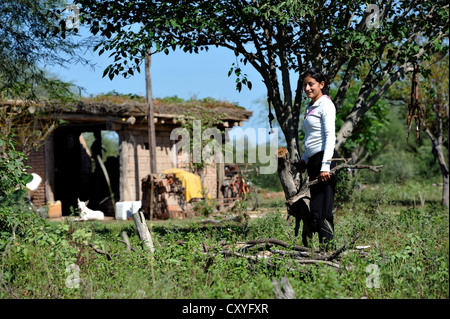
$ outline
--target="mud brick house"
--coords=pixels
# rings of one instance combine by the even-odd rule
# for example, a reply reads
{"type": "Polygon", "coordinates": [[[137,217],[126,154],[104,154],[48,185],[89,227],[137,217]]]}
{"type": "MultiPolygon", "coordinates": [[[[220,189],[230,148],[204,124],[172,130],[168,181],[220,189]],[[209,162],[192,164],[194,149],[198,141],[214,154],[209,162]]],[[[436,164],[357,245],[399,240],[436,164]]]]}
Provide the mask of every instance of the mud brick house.
{"type": "MultiPolygon", "coordinates": [[[[118,134],[119,154],[118,158],[108,158],[104,163],[110,178],[115,201],[140,201],[142,196],[141,184],[143,178],[149,174],[150,168],[148,137],[147,105],[142,97],[134,99],[106,96],[101,96],[80,101],[62,109],[57,103],[46,103],[45,113],[48,118],[58,118],[63,121],[45,141],[44,145],[29,155],[27,164],[33,168],[29,172],[39,174],[43,180],[37,191],[33,193],[33,204],[38,207],[58,200],[62,202],[63,215],[70,215],[70,207],[77,208],[77,197],[84,201],[89,200],[89,207],[93,209],[102,209],[108,215],[113,216],[112,203],[108,198],[110,193],[104,175],[94,160],[102,153],[101,131],[114,131],[118,134]],[[82,136],[83,132],[92,132],[96,138],[89,150],[82,136]]],[[[231,103],[207,100],[177,101],[154,99],[154,116],[156,143],[156,161],[157,173],[172,168],[181,168],[189,170],[186,164],[172,163],[170,156],[171,147],[178,141],[170,140],[170,134],[173,129],[180,126],[180,118],[188,116],[194,118],[201,112],[210,111],[223,121],[217,127],[221,130],[242,125],[253,113],[231,103]]],[[[220,164],[208,165],[203,173],[205,187],[212,198],[216,198],[220,189],[218,172],[223,170],[217,169],[220,164]]]]}

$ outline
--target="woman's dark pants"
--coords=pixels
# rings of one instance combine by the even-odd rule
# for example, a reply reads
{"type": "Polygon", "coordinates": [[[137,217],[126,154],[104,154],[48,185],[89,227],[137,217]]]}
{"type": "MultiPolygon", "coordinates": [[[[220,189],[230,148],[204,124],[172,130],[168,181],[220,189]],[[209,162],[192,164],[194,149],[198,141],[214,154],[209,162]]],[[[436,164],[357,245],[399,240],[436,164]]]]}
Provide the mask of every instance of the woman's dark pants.
{"type": "MultiPolygon", "coordinates": [[[[313,216],[313,230],[318,232],[319,242],[327,252],[329,248],[334,249],[334,243],[329,246],[334,237],[333,209],[334,197],[336,189],[337,175],[332,175],[328,181],[319,183],[310,187],[311,196],[310,205],[310,209],[313,216]]],[[[316,179],[319,176],[324,152],[321,151],[309,158],[307,165],[307,173],[310,180],[316,179]]],[[[338,163],[335,161],[331,161],[331,169],[338,163]]],[[[335,150],[333,157],[338,157],[335,150]]]]}

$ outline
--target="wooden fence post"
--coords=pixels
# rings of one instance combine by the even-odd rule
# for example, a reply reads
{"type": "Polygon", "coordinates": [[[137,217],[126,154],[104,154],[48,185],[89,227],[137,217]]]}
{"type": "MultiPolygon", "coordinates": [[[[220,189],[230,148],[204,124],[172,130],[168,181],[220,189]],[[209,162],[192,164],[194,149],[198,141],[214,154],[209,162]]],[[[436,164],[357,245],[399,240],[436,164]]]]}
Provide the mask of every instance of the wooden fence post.
{"type": "Polygon", "coordinates": [[[152,254],[154,253],[154,247],[151,235],[146,223],[143,213],[139,210],[138,212],[132,214],[134,222],[138,232],[139,237],[142,242],[144,249],[149,249],[152,254]]]}

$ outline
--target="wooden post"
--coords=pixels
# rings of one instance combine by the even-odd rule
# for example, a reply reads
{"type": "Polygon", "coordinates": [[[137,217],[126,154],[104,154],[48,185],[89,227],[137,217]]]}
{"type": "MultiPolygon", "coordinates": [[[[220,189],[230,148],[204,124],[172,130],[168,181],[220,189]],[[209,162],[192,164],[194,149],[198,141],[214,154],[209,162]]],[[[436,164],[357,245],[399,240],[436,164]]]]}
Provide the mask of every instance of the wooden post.
{"type": "MultiPolygon", "coordinates": [[[[152,93],[150,71],[150,49],[148,54],[145,58],[146,89],[147,93],[148,115],[148,134],[149,144],[150,166],[150,219],[152,219],[153,211],[153,173],[156,173],[156,160],[155,156],[156,152],[155,141],[155,133],[152,97],[152,93]]],[[[140,210],[132,215],[139,237],[142,242],[145,249],[149,249],[153,259],[154,248],[151,234],[146,224],[144,216],[140,208],[140,210]]],[[[153,272],[153,261],[152,264],[152,274],[153,272]]]]}
{"type": "Polygon", "coordinates": [[[154,253],[154,248],[153,241],[146,223],[145,220],[143,213],[139,210],[139,211],[132,214],[138,233],[139,237],[142,242],[144,249],[149,249],[151,253],[154,253]]]}
{"type": "Polygon", "coordinates": [[[155,132],[154,111],[152,97],[152,89],[150,68],[151,64],[151,50],[149,49],[147,54],[145,58],[145,68],[146,86],[146,90],[148,109],[148,133],[149,145],[150,167],[150,181],[151,185],[150,190],[150,219],[152,219],[154,206],[153,181],[152,174],[156,173],[156,143],[155,132]]]}
{"type": "Polygon", "coordinates": [[[152,98],[152,92],[151,75],[150,70],[151,62],[150,49],[149,54],[146,56],[145,61],[146,86],[147,97],[148,111],[148,134],[149,142],[150,164],[150,174],[156,173],[156,142],[155,131],[154,114],[154,110],[152,98]]]}
{"type": "Polygon", "coordinates": [[[44,145],[45,169],[45,197],[46,203],[55,201],[54,194],[54,153],[53,132],[46,137],[44,145]]]}
{"type": "Polygon", "coordinates": [[[224,207],[224,199],[222,191],[222,189],[224,181],[224,157],[222,153],[220,155],[220,160],[216,167],[218,167],[218,199],[220,204],[219,207],[219,211],[222,211],[224,207]]]}

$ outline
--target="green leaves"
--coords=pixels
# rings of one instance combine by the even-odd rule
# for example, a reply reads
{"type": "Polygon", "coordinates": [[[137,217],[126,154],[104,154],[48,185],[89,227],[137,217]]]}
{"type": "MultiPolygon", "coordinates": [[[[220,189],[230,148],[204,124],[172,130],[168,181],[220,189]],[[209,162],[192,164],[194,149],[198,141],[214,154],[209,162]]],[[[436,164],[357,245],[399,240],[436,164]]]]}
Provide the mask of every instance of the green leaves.
{"type": "Polygon", "coordinates": [[[242,89],[242,85],[247,86],[251,91],[252,87],[252,83],[247,79],[247,74],[242,74],[242,70],[241,69],[237,64],[233,63],[228,73],[228,77],[229,77],[234,73],[236,77],[236,82],[235,80],[236,85],[236,89],[240,92],[242,89]]]}
{"type": "Polygon", "coordinates": [[[14,136],[8,136],[10,137],[0,138],[0,148],[2,155],[0,158],[0,203],[10,200],[17,202],[22,200],[26,194],[24,190],[25,185],[31,181],[33,177],[23,171],[27,167],[23,164],[26,158],[23,153],[15,150],[15,143],[14,136]]]}

